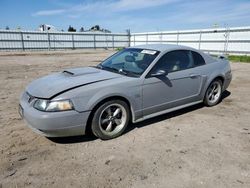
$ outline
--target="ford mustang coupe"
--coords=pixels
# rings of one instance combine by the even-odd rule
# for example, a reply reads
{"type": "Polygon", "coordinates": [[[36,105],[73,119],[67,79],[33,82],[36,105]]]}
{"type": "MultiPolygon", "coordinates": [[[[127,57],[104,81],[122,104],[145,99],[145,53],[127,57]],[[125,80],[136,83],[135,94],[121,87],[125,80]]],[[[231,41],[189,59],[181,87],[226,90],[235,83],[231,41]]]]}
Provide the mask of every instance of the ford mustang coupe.
{"type": "Polygon", "coordinates": [[[40,78],[29,84],[21,96],[19,108],[19,112],[26,121],[29,126],[36,132],[48,137],[70,136],[77,135],[84,135],[87,130],[91,130],[94,135],[102,139],[111,139],[117,137],[122,134],[130,122],[134,123],[172,111],[187,107],[202,102],[207,106],[213,106],[220,102],[222,93],[230,84],[232,77],[230,65],[226,59],[220,58],[215,58],[198,50],[188,47],[176,45],[162,44],[152,44],[130,47],[120,51],[105,60],[97,66],[69,69],[40,78]]]}

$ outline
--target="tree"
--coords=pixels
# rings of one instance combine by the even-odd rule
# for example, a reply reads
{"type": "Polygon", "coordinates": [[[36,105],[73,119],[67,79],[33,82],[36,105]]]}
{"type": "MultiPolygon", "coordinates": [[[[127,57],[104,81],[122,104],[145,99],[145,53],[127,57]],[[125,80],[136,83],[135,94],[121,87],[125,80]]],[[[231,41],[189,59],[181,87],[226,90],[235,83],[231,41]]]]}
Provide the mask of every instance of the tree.
{"type": "Polygon", "coordinates": [[[79,31],[80,32],[84,32],[84,28],[82,26],[79,31]]]}
{"type": "Polygon", "coordinates": [[[94,25],[96,26],[91,27],[91,30],[100,31],[100,26],[98,25],[94,25]]]}
{"type": "Polygon", "coordinates": [[[69,32],[76,32],[76,29],[71,26],[69,26],[68,31],[69,32]]]}
{"type": "Polygon", "coordinates": [[[9,26],[6,26],[5,30],[6,28],[6,30],[10,30],[9,26]]]}

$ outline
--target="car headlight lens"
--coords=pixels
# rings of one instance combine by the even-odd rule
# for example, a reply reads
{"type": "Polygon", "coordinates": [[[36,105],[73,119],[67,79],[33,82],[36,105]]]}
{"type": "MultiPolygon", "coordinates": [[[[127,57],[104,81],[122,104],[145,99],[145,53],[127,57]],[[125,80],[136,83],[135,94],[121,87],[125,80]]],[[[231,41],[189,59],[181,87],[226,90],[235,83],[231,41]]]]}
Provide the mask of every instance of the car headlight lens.
{"type": "Polygon", "coordinates": [[[34,104],[34,108],[38,109],[36,110],[51,112],[65,111],[69,110],[73,110],[74,108],[72,102],[69,100],[53,101],[46,100],[42,99],[37,99],[34,104]]]}

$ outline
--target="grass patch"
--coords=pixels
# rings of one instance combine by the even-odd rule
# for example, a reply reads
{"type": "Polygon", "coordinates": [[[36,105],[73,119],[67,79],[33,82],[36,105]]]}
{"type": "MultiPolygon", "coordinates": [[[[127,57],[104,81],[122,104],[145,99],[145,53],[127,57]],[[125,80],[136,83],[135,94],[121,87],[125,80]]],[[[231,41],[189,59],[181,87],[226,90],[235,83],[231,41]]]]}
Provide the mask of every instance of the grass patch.
{"type": "Polygon", "coordinates": [[[229,61],[237,62],[241,62],[250,63],[250,56],[246,56],[246,55],[243,56],[229,55],[228,58],[229,61]]]}
{"type": "Polygon", "coordinates": [[[124,49],[124,47],[120,47],[115,49],[117,50],[115,51],[120,51],[124,49]]]}

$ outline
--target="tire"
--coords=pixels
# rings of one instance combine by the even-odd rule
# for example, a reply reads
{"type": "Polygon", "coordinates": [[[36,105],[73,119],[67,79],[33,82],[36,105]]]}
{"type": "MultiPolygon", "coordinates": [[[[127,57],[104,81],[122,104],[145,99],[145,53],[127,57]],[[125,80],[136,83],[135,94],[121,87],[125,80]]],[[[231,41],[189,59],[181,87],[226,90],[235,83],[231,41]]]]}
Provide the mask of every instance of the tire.
{"type": "Polygon", "coordinates": [[[204,97],[204,104],[209,107],[217,105],[220,101],[221,100],[222,92],[222,81],[220,79],[216,79],[210,83],[209,87],[208,87],[204,97]]]}
{"type": "Polygon", "coordinates": [[[98,108],[95,112],[92,120],[91,127],[93,134],[103,140],[106,140],[115,138],[119,136],[123,133],[127,126],[129,122],[130,118],[130,111],[128,106],[126,102],[119,100],[112,100],[106,102],[100,106],[98,108]]]}

